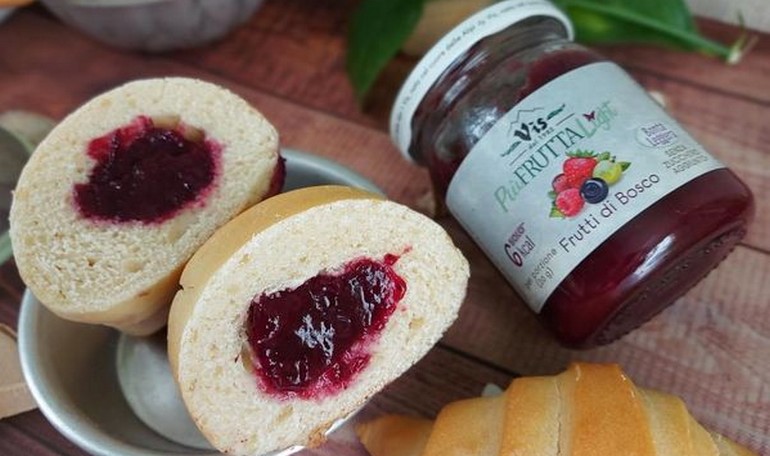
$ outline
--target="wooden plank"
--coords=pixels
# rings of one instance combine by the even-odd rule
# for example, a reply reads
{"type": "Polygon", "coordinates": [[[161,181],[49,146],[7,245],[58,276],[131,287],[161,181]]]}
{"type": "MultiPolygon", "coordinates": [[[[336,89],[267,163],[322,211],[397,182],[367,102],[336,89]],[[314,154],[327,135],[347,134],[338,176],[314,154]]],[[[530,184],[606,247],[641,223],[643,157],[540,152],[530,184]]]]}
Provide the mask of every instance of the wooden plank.
{"type": "MultiPolygon", "coordinates": [[[[714,92],[708,92],[693,86],[657,76],[644,75],[637,80],[647,89],[657,91],[663,94],[667,102],[667,110],[714,156],[721,160],[741,178],[757,196],[770,194],[770,154],[767,147],[770,142],[770,128],[767,127],[766,118],[770,111],[770,106],[714,92]]],[[[759,197],[754,221],[744,242],[748,245],[770,252],[770,213],[763,198],[759,197]]]]}
{"type": "MultiPolygon", "coordinates": [[[[205,78],[227,85],[253,102],[276,124],[285,145],[300,148],[343,161],[357,171],[366,172],[396,200],[415,206],[429,187],[425,172],[403,161],[385,133],[341,120],[334,114],[322,114],[246,86],[238,85],[205,71],[159,58],[147,58],[134,54],[119,53],[97,45],[64,28],[53,26],[46,36],[30,31],[49,20],[29,14],[22,16],[0,31],[0,42],[8,32],[30,52],[6,55],[0,65],[7,70],[0,74],[0,86],[9,88],[0,92],[0,105],[37,111],[60,118],[87,99],[102,91],[134,78],[168,75],[185,75],[205,78]],[[62,46],[77,50],[75,59],[70,52],[65,57],[44,44],[53,35],[62,46]],[[57,75],[82,73],[90,77],[63,80],[57,75]]],[[[640,78],[645,87],[665,93],[672,112],[712,153],[733,168],[757,194],[767,194],[770,190],[770,158],[765,145],[770,143],[770,131],[765,124],[767,106],[696,88],[673,80],[648,75],[640,78]]],[[[745,244],[770,252],[770,200],[758,199],[757,216],[745,244]]]]}
{"type": "Polygon", "coordinates": [[[561,370],[572,360],[618,362],[639,385],[661,390],[682,396],[696,417],[713,429],[762,451],[770,451],[770,391],[766,387],[770,382],[767,359],[770,342],[770,320],[766,317],[770,294],[770,263],[766,254],[740,246],[702,282],[670,308],[641,328],[619,341],[606,347],[587,351],[573,351],[560,347],[537,323],[534,317],[500,278],[483,265],[483,261],[472,254],[473,276],[468,299],[459,319],[445,338],[447,344],[524,375],[552,374],[561,370]]]}
{"type": "Polygon", "coordinates": [[[77,447],[51,426],[39,412],[28,412],[23,414],[3,420],[0,426],[0,454],[7,456],[29,456],[54,454],[64,456],[84,456],[88,454],[77,447]]]}
{"type": "MultiPolygon", "coordinates": [[[[243,27],[224,40],[198,49],[165,54],[170,57],[252,87],[261,89],[292,99],[301,99],[309,106],[372,126],[385,127],[387,115],[393,96],[415,60],[399,56],[376,86],[374,92],[374,107],[363,114],[353,97],[352,90],[343,70],[346,47],[345,32],[351,11],[356,2],[352,0],[344,2],[288,0],[279,4],[268,3],[243,27]]],[[[646,46],[599,47],[600,52],[629,69],[638,77],[644,74],[651,74],[693,84],[703,88],[765,103],[770,102],[770,81],[766,76],[770,68],[770,35],[755,32],[756,44],[738,66],[729,66],[715,59],[692,53],[646,46]]],[[[738,33],[736,28],[714,21],[703,19],[699,23],[705,35],[724,42],[734,40],[738,33]]],[[[49,18],[41,18],[53,30],[63,27],[49,18]]],[[[27,20],[26,14],[20,14],[13,21],[27,20]]]]}
{"type": "Polygon", "coordinates": [[[14,262],[12,260],[0,265],[0,322],[15,329],[17,326],[18,313],[24,287],[18,275],[14,262]]]}
{"type": "Polygon", "coordinates": [[[304,101],[308,106],[372,126],[380,122],[363,114],[354,99],[353,92],[344,71],[345,63],[346,33],[349,16],[358,2],[354,0],[324,0],[320,1],[286,0],[279,3],[266,2],[262,8],[247,25],[248,30],[242,30],[232,35],[226,40],[205,48],[176,54],[171,57],[212,73],[227,75],[229,79],[250,87],[260,89],[291,99],[304,101]]]}
{"type": "Polygon", "coordinates": [[[741,25],[759,30],[770,31],[770,16],[767,13],[765,0],[734,0],[728,3],[718,0],[686,0],[693,14],[718,20],[738,26],[741,25]]]}
{"type": "MultiPolygon", "coordinates": [[[[174,57],[218,74],[226,74],[245,85],[263,89],[294,99],[301,99],[318,110],[331,110],[340,116],[370,125],[384,127],[392,99],[415,60],[400,55],[375,86],[368,116],[362,116],[343,71],[346,46],[345,31],[354,2],[348,1],[341,5],[297,0],[288,0],[288,6],[267,4],[249,23],[249,33],[239,33],[220,43],[198,51],[184,53],[174,57]]],[[[698,85],[711,90],[770,103],[770,82],[766,76],[770,69],[770,36],[756,32],[757,42],[739,66],[729,66],[718,60],[694,53],[644,46],[601,47],[599,51],[638,74],[650,73],[698,85]]],[[[726,43],[732,42],[738,35],[737,28],[703,19],[700,23],[705,35],[726,43]]]]}
{"type": "MultiPolygon", "coordinates": [[[[473,274],[468,299],[458,322],[445,339],[447,349],[434,350],[428,357],[437,361],[409,371],[402,395],[383,393],[368,408],[428,414],[450,399],[473,392],[483,382],[506,374],[484,365],[487,361],[501,366],[502,372],[555,373],[571,359],[620,361],[638,383],[682,395],[699,418],[712,427],[759,450],[770,451],[767,440],[770,430],[767,356],[770,332],[767,319],[769,265],[768,252],[768,203],[764,197],[758,203],[758,218],[746,243],[753,248],[738,248],[729,259],[674,307],[621,342],[590,352],[572,352],[556,347],[485,258],[452,220],[442,221],[471,260],[473,274]],[[447,379],[434,389],[433,381],[447,379]],[[462,353],[482,359],[477,362],[462,353]]],[[[395,199],[415,207],[428,188],[425,172],[400,160],[380,124],[357,112],[340,76],[340,61],[316,72],[313,60],[306,68],[298,66],[314,28],[298,28],[301,22],[280,23],[279,9],[268,9],[277,28],[294,39],[292,53],[283,59],[264,56],[276,74],[294,81],[281,81],[265,67],[255,80],[248,73],[258,62],[248,45],[240,50],[249,58],[232,67],[194,67],[195,51],[154,58],[118,52],[97,45],[42,16],[22,11],[0,29],[0,42],[11,42],[25,53],[0,53],[0,106],[30,109],[60,117],[88,98],[131,78],[178,74],[205,78],[227,85],[256,104],[278,126],[284,144],[334,158],[369,176],[395,199]],[[81,74],[86,76],[62,78],[64,74],[81,74]],[[314,77],[319,88],[308,87],[314,77]]],[[[642,69],[639,73],[644,86],[666,93],[672,111],[718,156],[734,168],[761,195],[768,195],[767,104],[752,94],[732,93],[642,69]]],[[[334,15],[329,0],[316,7],[329,16],[317,24],[319,36],[329,35],[328,41],[313,52],[330,52],[341,45],[325,22],[334,15]]],[[[17,284],[0,296],[0,318],[8,318],[14,311],[6,296],[13,298],[17,284]]],[[[286,4],[291,17],[315,3],[292,0],[286,4]]],[[[200,51],[209,58],[230,41],[200,51]]],[[[260,39],[284,39],[265,32],[260,39]]],[[[332,52],[320,60],[338,58],[332,52]]],[[[249,43],[255,38],[235,38],[249,43]]]]}
{"type": "MultiPolygon", "coordinates": [[[[755,44],[746,55],[743,60],[736,65],[726,65],[719,60],[695,53],[663,49],[659,47],[638,45],[606,46],[599,48],[600,52],[629,69],[638,77],[646,73],[681,81],[711,91],[719,92],[739,98],[754,100],[766,105],[770,102],[770,80],[767,76],[770,71],[770,35],[752,31],[751,33],[756,39],[755,44]]],[[[732,43],[740,34],[737,28],[713,20],[701,19],[698,23],[704,35],[724,43],[732,43]]]]}
{"type": "Polygon", "coordinates": [[[424,195],[430,187],[425,170],[409,165],[395,150],[386,134],[364,126],[344,121],[332,115],[317,112],[251,88],[237,84],[211,73],[169,60],[116,52],[95,44],[68,30],[53,24],[45,37],[33,31],[39,27],[49,27],[49,20],[30,14],[21,14],[0,31],[0,43],[12,35],[18,44],[29,52],[0,56],[0,86],[4,88],[0,93],[0,106],[36,111],[57,118],[61,118],[94,95],[136,78],[178,75],[204,78],[229,87],[252,102],[277,126],[283,145],[302,149],[342,161],[353,169],[364,172],[397,200],[411,204],[424,195]],[[46,45],[51,38],[70,49],[77,50],[65,57],[46,45]],[[88,74],[87,78],[60,78],[60,74],[80,74],[88,74]]]}
{"type": "MultiPolygon", "coordinates": [[[[387,126],[388,113],[396,92],[416,60],[400,56],[392,62],[374,87],[364,113],[355,100],[344,70],[346,40],[344,33],[350,8],[325,2],[308,2],[290,0],[287,6],[267,4],[249,23],[246,30],[239,31],[226,40],[202,49],[174,54],[173,58],[216,74],[227,75],[232,80],[294,100],[301,100],[307,106],[384,130],[387,126]]],[[[765,77],[770,68],[770,39],[765,35],[758,35],[758,42],[739,66],[728,66],[716,60],[697,54],[644,46],[602,47],[600,51],[629,69],[638,79],[646,75],[661,76],[721,93],[765,103],[770,102],[770,81],[765,77]]],[[[716,22],[703,20],[705,34],[726,41],[733,39],[736,29],[716,22]]]]}

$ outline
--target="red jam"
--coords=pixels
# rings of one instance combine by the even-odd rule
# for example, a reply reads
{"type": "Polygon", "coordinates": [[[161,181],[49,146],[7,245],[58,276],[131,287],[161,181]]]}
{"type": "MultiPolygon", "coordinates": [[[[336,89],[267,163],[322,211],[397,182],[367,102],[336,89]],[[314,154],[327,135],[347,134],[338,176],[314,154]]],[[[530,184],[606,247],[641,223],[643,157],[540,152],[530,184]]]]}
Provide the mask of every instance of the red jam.
{"type": "Polygon", "coordinates": [[[252,300],[248,312],[246,331],[260,384],[265,391],[280,398],[299,397],[303,399],[313,399],[332,395],[346,387],[368,364],[371,356],[370,345],[382,330],[406,292],[406,283],[392,268],[399,257],[388,255],[381,261],[363,258],[347,263],[341,272],[319,274],[297,287],[259,295],[252,300]]]}
{"type": "MultiPolygon", "coordinates": [[[[748,188],[728,169],[722,168],[705,173],[667,194],[612,234],[569,273],[548,297],[538,315],[564,345],[582,348],[612,342],[649,319],[682,295],[721,261],[743,237],[753,213],[753,198],[748,188]]],[[[414,159],[428,167],[438,197],[443,199],[456,172],[474,146],[499,119],[536,90],[578,68],[604,60],[601,56],[566,40],[561,26],[555,20],[537,17],[525,20],[479,41],[444,71],[424,96],[411,120],[412,134],[408,152],[414,159]]]]}
{"type": "Polygon", "coordinates": [[[74,199],[79,212],[86,218],[116,222],[140,222],[148,224],[162,222],[172,217],[183,208],[202,201],[213,187],[219,172],[219,164],[222,147],[214,140],[200,138],[188,139],[186,135],[188,128],[181,124],[172,129],[155,126],[153,120],[147,117],[139,117],[134,122],[93,140],[89,143],[87,153],[96,162],[88,177],[88,181],[74,186],[74,199]]]}
{"type": "MultiPolygon", "coordinates": [[[[449,95],[438,88],[430,91],[419,107],[414,120],[415,125],[421,125],[415,134],[414,144],[421,140],[428,142],[417,149],[421,159],[425,161],[437,193],[443,197],[455,173],[477,139],[493,125],[494,121],[531,93],[564,73],[590,63],[602,60],[596,53],[580,49],[566,50],[552,54],[546,54],[537,60],[526,62],[516,60],[501,62],[502,70],[496,69],[492,71],[527,73],[518,90],[502,90],[506,86],[499,81],[505,74],[497,75],[497,83],[504,87],[486,87],[490,82],[480,81],[478,85],[472,82],[472,77],[483,77],[482,72],[495,62],[473,62],[470,68],[458,68],[453,71],[466,73],[456,83],[449,95]],[[452,136],[440,148],[430,142],[440,133],[452,136]],[[456,133],[442,131],[455,122],[467,123],[465,128],[456,133]],[[484,112],[468,112],[471,104],[484,112]],[[445,119],[445,115],[451,116],[451,120],[445,119]]],[[[496,45],[485,41],[480,44],[491,46],[496,45]]]]}
{"type": "Polygon", "coordinates": [[[285,158],[279,156],[273,175],[272,175],[270,184],[265,198],[276,195],[281,192],[285,184],[286,178],[286,169],[285,158]]]}

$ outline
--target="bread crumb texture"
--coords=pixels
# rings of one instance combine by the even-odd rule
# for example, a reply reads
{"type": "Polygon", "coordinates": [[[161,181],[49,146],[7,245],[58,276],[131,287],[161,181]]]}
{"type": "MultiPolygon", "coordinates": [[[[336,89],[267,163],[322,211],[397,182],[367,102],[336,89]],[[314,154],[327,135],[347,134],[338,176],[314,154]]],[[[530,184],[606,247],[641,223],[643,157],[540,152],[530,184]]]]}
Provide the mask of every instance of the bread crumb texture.
{"type": "Polygon", "coordinates": [[[312,444],[320,429],[356,410],[370,397],[416,362],[436,343],[454,319],[464,298],[469,274],[468,263],[443,229],[429,218],[398,204],[386,200],[350,199],[316,206],[284,219],[256,234],[233,254],[210,278],[201,291],[181,335],[177,376],[186,405],[208,439],[220,450],[236,454],[258,454],[299,444],[312,444]],[[254,296],[297,286],[322,272],[339,270],[352,260],[363,257],[382,259],[387,254],[401,255],[393,269],[406,281],[407,291],[379,337],[371,346],[372,355],[369,366],[359,373],[350,386],[337,394],[319,399],[278,399],[262,392],[254,373],[237,359],[248,344],[244,331],[249,304],[254,296]]]}
{"type": "Polygon", "coordinates": [[[134,81],[96,97],[65,118],[38,147],[23,171],[15,191],[11,215],[11,233],[17,264],[25,283],[44,304],[59,315],[79,321],[110,324],[135,323],[157,312],[173,295],[182,266],[215,229],[261,198],[267,192],[278,157],[278,137],[276,131],[263,116],[242,99],[224,88],[202,81],[184,78],[166,78],[134,81]],[[87,154],[88,142],[129,124],[139,116],[155,118],[178,118],[185,124],[200,130],[223,146],[220,171],[213,190],[206,201],[183,210],[168,221],[156,224],[114,223],[86,219],[79,215],[73,200],[73,185],[86,182],[95,162],[87,154]]]}

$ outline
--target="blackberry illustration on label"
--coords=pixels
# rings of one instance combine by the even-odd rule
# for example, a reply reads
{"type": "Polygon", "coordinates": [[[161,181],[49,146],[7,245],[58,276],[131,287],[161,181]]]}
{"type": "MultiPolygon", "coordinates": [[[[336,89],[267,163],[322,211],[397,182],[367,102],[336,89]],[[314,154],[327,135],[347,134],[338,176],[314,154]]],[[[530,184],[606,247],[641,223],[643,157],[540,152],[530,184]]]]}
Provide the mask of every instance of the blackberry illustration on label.
{"type": "Polygon", "coordinates": [[[578,215],[584,207],[585,203],[596,204],[603,202],[609,194],[610,187],[619,181],[625,171],[629,168],[631,163],[626,161],[619,161],[609,152],[604,152],[597,154],[593,151],[577,150],[566,154],[567,158],[562,165],[563,172],[554,177],[552,184],[552,189],[547,193],[552,202],[550,218],[569,218],[578,215]]]}

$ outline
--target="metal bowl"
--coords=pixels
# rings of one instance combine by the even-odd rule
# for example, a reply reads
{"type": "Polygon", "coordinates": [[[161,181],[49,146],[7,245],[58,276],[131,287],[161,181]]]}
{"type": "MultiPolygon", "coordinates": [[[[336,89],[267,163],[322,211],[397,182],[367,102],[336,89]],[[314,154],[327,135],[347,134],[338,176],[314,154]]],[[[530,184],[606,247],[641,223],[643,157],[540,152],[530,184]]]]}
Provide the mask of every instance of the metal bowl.
{"type": "Polygon", "coordinates": [[[204,44],[222,37],[234,28],[247,20],[260,6],[263,0],[59,0],[42,0],[46,7],[64,22],[98,41],[119,48],[155,52],[186,48],[204,44]]]}
{"type": "MultiPolygon", "coordinates": [[[[19,320],[19,349],[24,376],[42,412],[55,427],[79,447],[95,455],[163,456],[189,454],[215,454],[195,427],[185,409],[170,372],[165,350],[165,338],[163,334],[145,338],[129,337],[104,326],[76,323],[61,319],[46,309],[28,290],[24,295],[19,320]]],[[[377,187],[365,178],[334,162],[308,154],[284,149],[281,154],[286,158],[287,174],[284,190],[316,185],[333,184],[347,185],[381,193],[377,187]]],[[[286,455],[298,451],[302,447],[294,447],[274,454],[286,455]]],[[[345,422],[341,419],[329,432],[345,422]]]]}

